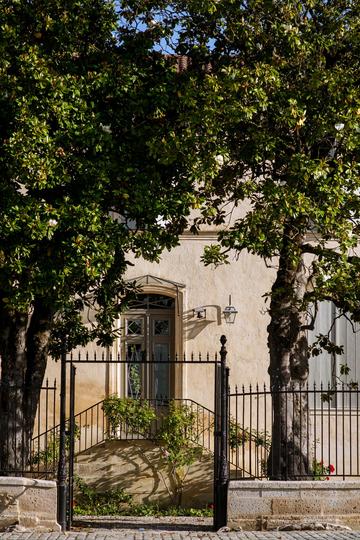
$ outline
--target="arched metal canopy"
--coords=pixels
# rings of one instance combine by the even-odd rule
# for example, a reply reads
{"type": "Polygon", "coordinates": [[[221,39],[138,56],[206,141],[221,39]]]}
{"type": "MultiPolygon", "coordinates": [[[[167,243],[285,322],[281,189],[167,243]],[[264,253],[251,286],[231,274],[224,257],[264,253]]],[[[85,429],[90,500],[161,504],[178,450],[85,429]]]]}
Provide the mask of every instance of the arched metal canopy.
{"type": "Polygon", "coordinates": [[[125,281],[130,282],[134,281],[138,286],[145,285],[162,285],[167,287],[171,287],[177,290],[180,289],[185,288],[185,284],[184,284],[149,274],[140,276],[128,279],[125,281]]]}
{"type": "MultiPolygon", "coordinates": [[[[140,288],[145,285],[149,286],[153,285],[162,286],[172,289],[176,291],[176,295],[177,301],[178,299],[180,290],[185,288],[186,285],[175,281],[160,277],[149,274],[135,277],[125,280],[128,282],[135,282],[138,287],[140,288]]],[[[178,300],[177,305],[178,314],[179,316],[179,310],[180,308],[178,300]]]]}

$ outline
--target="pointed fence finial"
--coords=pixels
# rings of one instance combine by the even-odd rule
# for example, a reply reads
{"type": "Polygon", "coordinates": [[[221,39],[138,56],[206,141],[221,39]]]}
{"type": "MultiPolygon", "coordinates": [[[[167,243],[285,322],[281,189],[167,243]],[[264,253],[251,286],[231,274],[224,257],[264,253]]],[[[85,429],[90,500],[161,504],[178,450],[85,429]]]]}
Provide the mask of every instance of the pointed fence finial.
{"type": "Polygon", "coordinates": [[[223,363],[225,365],[226,362],[227,350],[225,346],[227,339],[225,335],[222,335],[220,339],[221,347],[220,351],[220,355],[221,363],[223,363]]]}

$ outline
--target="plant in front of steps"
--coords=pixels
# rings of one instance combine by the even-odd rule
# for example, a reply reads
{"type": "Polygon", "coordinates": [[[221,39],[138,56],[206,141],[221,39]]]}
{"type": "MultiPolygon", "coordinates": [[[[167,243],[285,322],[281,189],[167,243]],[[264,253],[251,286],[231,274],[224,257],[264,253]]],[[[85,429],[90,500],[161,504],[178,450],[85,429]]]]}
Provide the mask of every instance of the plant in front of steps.
{"type": "Polygon", "coordinates": [[[147,400],[128,397],[126,398],[121,398],[115,395],[112,395],[105,399],[103,403],[103,410],[109,422],[109,434],[110,438],[115,438],[117,431],[123,429],[128,430],[132,430],[137,433],[145,435],[149,433],[153,422],[156,418],[156,413],[154,409],[147,400]]]}
{"type": "MultiPolygon", "coordinates": [[[[31,461],[31,465],[42,465],[46,467],[51,465],[56,464],[59,458],[60,442],[60,436],[59,432],[52,431],[45,442],[43,449],[39,449],[32,454],[31,461]]],[[[67,428],[65,442],[66,450],[68,451],[70,447],[70,434],[67,428]]],[[[75,440],[79,439],[80,435],[80,430],[79,426],[75,423],[74,430],[74,438],[75,440]]]]}
{"type": "Polygon", "coordinates": [[[213,517],[213,509],[208,506],[201,508],[187,508],[176,506],[160,507],[156,504],[139,504],[137,505],[133,505],[130,507],[128,515],[135,516],[152,516],[156,517],[169,516],[182,516],[205,517],[213,517]]]}
{"type": "Polygon", "coordinates": [[[209,506],[202,508],[184,508],[176,506],[161,507],[157,504],[137,504],[133,502],[131,495],[121,488],[110,489],[109,491],[99,493],[80,478],[77,475],[74,479],[76,487],[76,501],[74,501],[74,514],[83,516],[87,515],[102,516],[118,516],[122,515],[133,516],[187,516],[212,517],[213,513],[213,509],[209,506]]]}
{"type": "Polygon", "coordinates": [[[40,449],[33,453],[31,460],[31,465],[44,465],[46,469],[46,467],[58,461],[59,453],[59,435],[55,435],[54,433],[51,433],[47,441],[44,449],[40,449]]]}
{"type": "Polygon", "coordinates": [[[160,424],[156,432],[152,433],[151,437],[159,445],[163,462],[166,466],[169,478],[168,480],[162,470],[158,471],[175,506],[180,507],[181,504],[185,481],[191,465],[197,461],[203,455],[204,449],[196,442],[198,438],[201,424],[198,413],[189,406],[177,401],[170,401],[167,405],[156,411],[147,400],[131,398],[121,398],[114,395],[105,399],[103,403],[103,409],[109,424],[109,438],[116,438],[121,434],[121,430],[132,430],[143,435],[149,435],[155,420],[159,421],[156,425],[160,424]]]}
{"type": "Polygon", "coordinates": [[[168,413],[163,420],[162,425],[157,435],[162,456],[168,467],[170,479],[170,487],[167,486],[170,494],[174,503],[177,507],[181,506],[184,487],[186,478],[189,472],[190,466],[203,456],[204,448],[193,442],[196,438],[196,426],[197,414],[189,406],[172,401],[169,405],[168,413]]]}
{"type": "Polygon", "coordinates": [[[74,505],[74,513],[81,515],[96,515],[100,516],[111,515],[121,515],[128,514],[133,497],[121,488],[117,488],[111,489],[105,492],[99,492],[90,486],[79,477],[75,475],[74,480],[77,492],[76,501],[74,505]]]}

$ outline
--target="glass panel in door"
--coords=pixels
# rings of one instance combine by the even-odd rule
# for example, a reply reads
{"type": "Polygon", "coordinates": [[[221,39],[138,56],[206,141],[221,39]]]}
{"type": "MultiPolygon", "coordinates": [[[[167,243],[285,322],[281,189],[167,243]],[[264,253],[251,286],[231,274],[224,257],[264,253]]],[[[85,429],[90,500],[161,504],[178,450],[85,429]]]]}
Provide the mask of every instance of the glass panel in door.
{"type": "Polygon", "coordinates": [[[153,375],[153,387],[154,397],[158,399],[168,399],[170,394],[170,386],[169,373],[170,373],[168,360],[170,351],[169,343],[154,343],[154,359],[157,363],[154,364],[153,375]]]}
{"type": "Polygon", "coordinates": [[[125,339],[126,371],[126,393],[128,397],[139,398],[143,395],[144,383],[144,368],[143,363],[145,356],[146,345],[145,340],[146,329],[145,320],[143,316],[135,314],[125,318],[125,339]]]}
{"type": "Polygon", "coordinates": [[[142,371],[143,372],[142,366],[143,352],[141,343],[135,343],[133,344],[127,344],[127,396],[134,398],[140,398],[142,393],[143,381],[142,371]]]}
{"type": "Polygon", "coordinates": [[[174,316],[172,304],[170,309],[164,300],[175,301],[161,296],[161,305],[148,302],[147,309],[141,309],[145,306],[136,306],[124,316],[124,333],[123,346],[127,364],[125,390],[127,396],[135,398],[141,397],[150,399],[159,398],[168,401],[172,394],[174,369],[168,360],[173,360],[174,350],[174,316]]]}

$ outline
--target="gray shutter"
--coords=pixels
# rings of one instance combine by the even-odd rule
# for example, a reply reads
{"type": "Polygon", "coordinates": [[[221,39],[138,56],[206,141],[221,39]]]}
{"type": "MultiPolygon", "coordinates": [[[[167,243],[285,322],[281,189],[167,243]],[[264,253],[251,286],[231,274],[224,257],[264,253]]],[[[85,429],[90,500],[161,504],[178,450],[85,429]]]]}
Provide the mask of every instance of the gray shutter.
{"type": "Polygon", "coordinates": [[[360,350],[360,334],[359,336],[360,327],[358,323],[352,323],[343,316],[335,321],[336,341],[337,345],[344,345],[344,355],[337,355],[336,364],[336,375],[340,376],[340,364],[346,364],[351,369],[348,376],[341,375],[341,379],[345,382],[354,381],[358,381],[360,373],[357,364],[357,355],[360,350]]]}
{"type": "MultiPolygon", "coordinates": [[[[332,358],[330,354],[324,351],[319,356],[309,357],[309,386],[312,386],[315,382],[318,386],[322,382],[324,386],[331,385],[332,383],[332,358]]],[[[309,344],[315,343],[317,334],[327,334],[330,330],[333,319],[334,310],[331,302],[326,301],[319,303],[317,316],[316,318],[314,330],[308,332],[308,338],[309,344]]]]}

